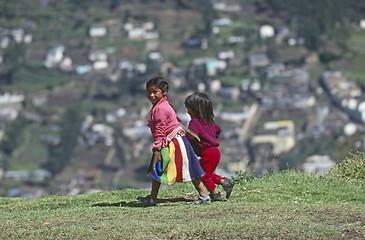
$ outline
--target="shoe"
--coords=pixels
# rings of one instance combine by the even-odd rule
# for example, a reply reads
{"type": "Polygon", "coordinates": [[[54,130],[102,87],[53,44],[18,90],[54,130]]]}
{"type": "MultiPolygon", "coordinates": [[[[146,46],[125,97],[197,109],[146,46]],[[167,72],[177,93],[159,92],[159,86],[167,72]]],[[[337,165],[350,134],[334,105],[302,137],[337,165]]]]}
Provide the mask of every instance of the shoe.
{"type": "Polygon", "coordinates": [[[206,197],[206,198],[199,196],[198,195],[199,200],[192,202],[193,205],[210,204],[211,202],[211,200],[210,196],[206,197]]]}
{"type": "Polygon", "coordinates": [[[150,200],[150,195],[145,196],[147,197],[137,197],[137,200],[141,203],[148,207],[152,206],[156,206],[157,204],[157,202],[156,202],[151,199],[150,200]]]}
{"type": "Polygon", "coordinates": [[[235,180],[231,179],[225,178],[223,184],[222,182],[222,186],[224,190],[226,193],[226,198],[228,199],[231,194],[233,187],[235,184],[235,180]]]}
{"type": "Polygon", "coordinates": [[[212,201],[222,201],[222,197],[220,192],[216,193],[212,193],[209,195],[212,201]]]}

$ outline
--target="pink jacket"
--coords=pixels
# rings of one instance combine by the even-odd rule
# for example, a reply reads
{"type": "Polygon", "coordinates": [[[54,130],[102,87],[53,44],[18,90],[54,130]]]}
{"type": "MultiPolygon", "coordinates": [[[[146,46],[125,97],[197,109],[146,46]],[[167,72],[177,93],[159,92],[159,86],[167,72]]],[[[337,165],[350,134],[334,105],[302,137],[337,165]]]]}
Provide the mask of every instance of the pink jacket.
{"type": "Polygon", "coordinates": [[[148,125],[150,128],[152,135],[155,141],[153,145],[152,151],[160,150],[168,145],[171,140],[179,133],[183,133],[185,132],[178,121],[176,114],[170,103],[168,101],[166,95],[155,105],[152,108],[149,113],[148,120],[148,125]]]}

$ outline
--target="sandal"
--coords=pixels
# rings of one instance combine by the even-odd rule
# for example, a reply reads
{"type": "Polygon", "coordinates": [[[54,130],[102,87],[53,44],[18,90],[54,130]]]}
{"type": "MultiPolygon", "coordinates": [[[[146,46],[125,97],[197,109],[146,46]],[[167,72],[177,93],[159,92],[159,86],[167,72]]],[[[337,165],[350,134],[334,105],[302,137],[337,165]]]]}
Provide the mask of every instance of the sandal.
{"type": "Polygon", "coordinates": [[[150,200],[150,195],[145,196],[147,197],[137,197],[137,200],[141,203],[148,207],[152,206],[156,206],[157,204],[157,202],[156,202],[151,199],[150,200]]]}
{"type": "Polygon", "coordinates": [[[199,200],[192,202],[193,205],[209,204],[211,203],[211,199],[210,196],[209,196],[205,198],[201,196],[198,196],[199,200]]]}
{"type": "Polygon", "coordinates": [[[231,179],[225,178],[223,183],[222,186],[224,190],[226,193],[226,198],[228,199],[231,194],[233,188],[235,184],[235,180],[231,179]]]}
{"type": "Polygon", "coordinates": [[[212,201],[222,201],[222,197],[220,192],[216,193],[210,193],[210,195],[209,195],[212,201]]]}

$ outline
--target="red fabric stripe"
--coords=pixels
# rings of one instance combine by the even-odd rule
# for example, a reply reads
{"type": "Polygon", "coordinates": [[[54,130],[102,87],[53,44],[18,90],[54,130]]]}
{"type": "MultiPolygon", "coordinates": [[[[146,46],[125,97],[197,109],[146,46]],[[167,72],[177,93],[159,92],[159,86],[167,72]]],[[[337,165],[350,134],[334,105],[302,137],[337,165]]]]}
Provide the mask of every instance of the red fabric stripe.
{"type": "Polygon", "coordinates": [[[172,141],[175,147],[175,157],[176,169],[177,173],[176,182],[182,182],[183,177],[182,176],[182,165],[183,161],[181,151],[181,149],[178,141],[175,137],[172,141]]]}

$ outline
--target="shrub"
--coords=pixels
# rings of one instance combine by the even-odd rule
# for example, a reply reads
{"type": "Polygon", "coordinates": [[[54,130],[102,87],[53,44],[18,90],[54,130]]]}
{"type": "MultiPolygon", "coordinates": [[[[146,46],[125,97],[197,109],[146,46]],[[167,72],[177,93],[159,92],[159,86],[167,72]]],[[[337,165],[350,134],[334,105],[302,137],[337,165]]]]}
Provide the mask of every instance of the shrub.
{"type": "Polygon", "coordinates": [[[355,153],[349,153],[349,155],[345,157],[345,159],[337,164],[336,167],[329,172],[329,176],[330,176],[348,181],[363,180],[365,180],[365,157],[363,152],[357,152],[355,153]]]}

